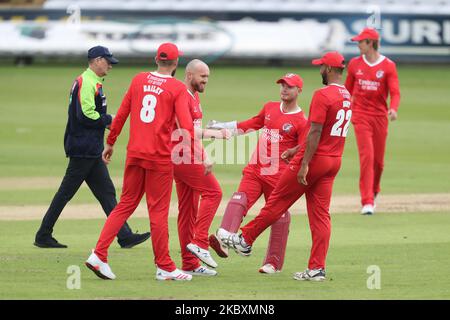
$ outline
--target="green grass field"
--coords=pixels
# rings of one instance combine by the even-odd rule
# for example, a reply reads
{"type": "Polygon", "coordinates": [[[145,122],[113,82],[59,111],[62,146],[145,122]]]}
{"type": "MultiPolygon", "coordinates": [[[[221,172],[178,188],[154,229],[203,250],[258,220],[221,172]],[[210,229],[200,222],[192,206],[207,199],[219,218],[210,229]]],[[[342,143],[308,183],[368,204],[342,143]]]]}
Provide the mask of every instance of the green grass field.
{"type": "MultiPolygon", "coordinates": [[[[214,278],[195,278],[188,283],[154,281],[155,271],[150,242],[132,249],[120,249],[115,242],[110,250],[110,264],[118,278],[113,281],[101,281],[90,271],[83,264],[96,240],[104,220],[60,220],[55,235],[69,245],[68,249],[61,250],[36,248],[31,245],[39,221],[0,222],[1,277],[0,299],[83,299],[124,298],[171,299],[300,299],[450,299],[450,271],[447,267],[450,263],[450,236],[448,229],[450,222],[450,214],[445,213],[381,214],[371,217],[362,217],[352,214],[341,214],[333,217],[333,231],[328,260],[328,280],[323,283],[306,283],[292,280],[292,273],[304,270],[309,255],[310,238],[306,215],[293,217],[283,273],[272,275],[261,275],[257,271],[263,259],[267,242],[267,233],[255,243],[253,256],[244,258],[233,253],[227,260],[217,258],[219,275],[214,278]],[[71,265],[79,266],[81,271],[81,289],[67,290],[66,283],[68,278],[67,269],[71,265]],[[381,289],[367,289],[367,280],[371,274],[367,274],[367,267],[377,265],[381,271],[381,289]]],[[[171,255],[176,263],[180,263],[180,257],[174,217],[171,221],[171,255]]],[[[133,225],[142,230],[148,228],[148,219],[133,219],[133,225]]],[[[217,219],[213,227],[218,225],[217,219]]]]}
{"type": "MultiPolygon", "coordinates": [[[[104,220],[60,220],[55,229],[55,236],[70,248],[58,251],[38,249],[31,245],[40,221],[0,221],[0,299],[84,299],[107,298],[194,299],[450,299],[450,232],[450,213],[442,210],[437,212],[379,213],[372,217],[362,217],[354,212],[334,215],[332,239],[327,264],[328,280],[324,283],[300,283],[291,279],[293,272],[305,269],[309,253],[310,237],[306,215],[293,216],[284,271],[273,276],[266,276],[256,273],[265,252],[267,234],[257,241],[251,258],[243,258],[233,255],[227,261],[220,259],[219,276],[213,279],[196,278],[190,283],[161,283],[154,280],[154,267],[150,242],[131,250],[122,250],[113,244],[110,261],[118,280],[109,282],[101,281],[85,268],[83,263],[95,243],[104,220]],[[81,266],[81,290],[66,289],[67,269],[70,265],[81,266]],[[381,270],[381,290],[368,290],[366,283],[368,278],[367,267],[377,265],[381,270]]],[[[70,85],[84,67],[38,66],[19,68],[0,65],[0,207],[49,204],[58,186],[44,186],[38,189],[22,185],[8,185],[7,179],[26,177],[62,178],[67,164],[62,144],[67,115],[67,104],[70,85]]],[[[391,124],[386,155],[386,165],[382,185],[384,194],[450,193],[450,110],[447,105],[450,100],[450,66],[401,66],[399,70],[402,98],[398,121],[391,124]]],[[[307,113],[312,92],[322,84],[316,68],[237,68],[213,66],[206,93],[202,97],[205,124],[210,119],[230,120],[251,118],[267,100],[278,100],[278,86],[273,82],[287,72],[297,72],[304,78],[305,86],[299,103],[307,113]]],[[[342,167],[335,184],[334,195],[357,195],[359,169],[355,139],[350,130],[342,167]]],[[[137,72],[151,68],[120,65],[112,70],[105,83],[105,92],[108,98],[109,112],[115,113],[132,76],[137,72]]],[[[224,201],[237,188],[243,165],[217,165],[214,170],[224,190],[224,201]]],[[[127,135],[125,128],[118,142],[110,169],[112,176],[122,177],[127,135]]],[[[171,254],[176,262],[180,261],[175,219],[171,217],[171,254]]],[[[71,203],[96,203],[95,199],[87,189],[81,189],[71,203]]],[[[131,218],[133,229],[148,230],[148,219],[131,218]]],[[[214,231],[221,219],[217,217],[212,227],[214,231]]],[[[184,74],[182,68],[177,75],[180,79],[184,74]]]]}

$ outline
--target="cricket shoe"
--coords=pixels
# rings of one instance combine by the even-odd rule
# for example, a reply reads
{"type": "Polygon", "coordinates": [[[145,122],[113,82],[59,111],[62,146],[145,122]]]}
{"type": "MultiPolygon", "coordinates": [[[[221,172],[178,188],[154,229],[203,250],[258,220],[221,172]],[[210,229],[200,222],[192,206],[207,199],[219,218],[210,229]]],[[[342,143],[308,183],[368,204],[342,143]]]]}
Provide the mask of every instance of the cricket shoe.
{"type": "Polygon", "coordinates": [[[212,247],[219,257],[226,258],[229,256],[229,251],[227,247],[222,243],[220,239],[226,236],[225,234],[228,233],[228,236],[230,233],[224,229],[220,228],[219,228],[216,233],[217,234],[211,234],[209,237],[209,244],[211,249],[212,247]]]}
{"type": "Polygon", "coordinates": [[[364,215],[373,215],[375,212],[375,206],[371,204],[367,204],[363,206],[361,210],[361,214],[364,215]]]}
{"type": "Polygon", "coordinates": [[[280,270],[278,270],[271,264],[266,264],[261,267],[260,267],[258,271],[261,273],[266,274],[274,274],[280,272],[280,270]]]}
{"type": "Polygon", "coordinates": [[[204,263],[209,266],[215,269],[218,265],[213,259],[209,251],[201,248],[193,243],[190,243],[185,247],[193,254],[204,263]]]}
{"type": "Polygon", "coordinates": [[[183,270],[183,272],[189,274],[193,276],[215,276],[217,275],[217,271],[209,269],[203,266],[200,266],[193,270],[183,270]]]}
{"type": "Polygon", "coordinates": [[[293,277],[295,280],[306,281],[323,281],[326,279],[325,270],[323,269],[306,269],[305,271],[301,272],[296,272],[293,277]]]}
{"type": "Polygon", "coordinates": [[[116,277],[108,264],[100,260],[97,255],[93,252],[92,253],[84,264],[91,270],[100,278],[106,280],[114,280],[116,277]]]}
{"type": "Polygon", "coordinates": [[[50,236],[48,237],[44,237],[42,238],[36,237],[34,244],[36,247],[45,248],[67,248],[67,245],[62,244],[60,243],[54,238],[50,236]]]}
{"type": "Polygon", "coordinates": [[[235,250],[235,252],[243,256],[249,256],[251,255],[251,251],[252,249],[250,245],[247,245],[243,237],[242,238],[242,234],[230,233],[227,237],[221,238],[220,239],[223,244],[229,248],[231,248],[235,250]]]}
{"type": "Polygon", "coordinates": [[[150,238],[151,235],[149,231],[145,233],[140,234],[138,233],[134,233],[130,235],[130,236],[124,239],[119,239],[118,242],[122,249],[123,248],[131,248],[146,241],[146,240],[150,238]]]}
{"type": "Polygon", "coordinates": [[[192,279],[192,275],[186,273],[178,269],[173,270],[175,271],[169,272],[159,268],[157,268],[156,275],[156,279],[159,280],[165,280],[186,281],[191,281],[192,279]]]}

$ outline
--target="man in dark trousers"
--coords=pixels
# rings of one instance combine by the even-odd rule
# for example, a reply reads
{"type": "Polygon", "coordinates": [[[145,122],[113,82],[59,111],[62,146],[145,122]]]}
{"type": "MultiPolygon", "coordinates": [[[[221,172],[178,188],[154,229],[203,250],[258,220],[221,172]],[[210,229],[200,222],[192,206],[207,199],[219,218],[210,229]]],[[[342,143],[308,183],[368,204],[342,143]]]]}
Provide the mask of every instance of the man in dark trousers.
{"type": "MultiPolygon", "coordinates": [[[[66,156],[70,159],[64,178],[47,211],[40,227],[36,234],[34,245],[43,248],[67,248],[67,246],[60,243],[52,236],[54,226],[63,209],[76,193],[81,185],[85,181],[101,205],[107,217],[117,204],[114,186],[106,166],[102,160],[102,152],[104,148],[104,130],[109,127],[112,121],[112,115],[107,114],[106,98],[103,92],[103,77],[107,75],[113,64],[117,64],[118,60],[114,57],[106,47],[96,46],[88,50],[88,57],[89,67],[76,79],[71,88],[67,124],[64,139],[64,145],[66,156]]],[[[119,245],[123,248],[130,248],[147,240],[150,236],[149,232],[141,234],[133,233],[126,221],[117,236],[119,245]]]]}

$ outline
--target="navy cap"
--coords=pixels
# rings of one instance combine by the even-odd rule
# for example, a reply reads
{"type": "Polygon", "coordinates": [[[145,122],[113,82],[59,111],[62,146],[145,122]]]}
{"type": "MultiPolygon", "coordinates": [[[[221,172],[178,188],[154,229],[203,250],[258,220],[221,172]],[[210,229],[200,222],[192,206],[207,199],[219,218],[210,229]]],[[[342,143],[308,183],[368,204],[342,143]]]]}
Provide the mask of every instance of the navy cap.
{"type": "Polygon", "coordinates": [[[108,48],[101,46],[97,46],[90,48],[88,51],[88,59],[91,59],[99,57],[103,57],[107,60],[112,64],[116,64],[119,62],[111,53],[108,48]]]}

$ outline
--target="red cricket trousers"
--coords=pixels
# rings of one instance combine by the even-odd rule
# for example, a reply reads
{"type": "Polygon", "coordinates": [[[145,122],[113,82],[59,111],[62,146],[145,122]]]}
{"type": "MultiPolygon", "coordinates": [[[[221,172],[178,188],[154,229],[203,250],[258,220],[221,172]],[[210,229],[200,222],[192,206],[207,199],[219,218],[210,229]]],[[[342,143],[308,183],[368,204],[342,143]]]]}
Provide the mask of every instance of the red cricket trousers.
{"type": "Polygon", "coordinates": [[[360,174],[359,185],[362,205],[370,204],[374,205],[374,196],[380,192],[380,181],[384,166],[384,160],[386,141],[388,133],[388,120],[387,116],[371,116],[358,113],[354,113],[351,120],[353,124],[358,148],[360,163],[360,174]]]}
{"type": "Polygon", "coordinates": [[[199,259],[186,249],[187,244],[192,243],[208,251],[209,244],[208,239],[209,229],[222,198],[222,193],[221,188],[215,176],[211,173],[204,175],[204,166],[200,164],[180,164],[174,166],[174,175],[178,199],[178,207],[179,211],[178,220],[178,231],[183,264],[182,269],[187,271],[192,270],[200,266],[199,259]]]}
{"type": "Polygon", "coordinates": [[[259,215],[242,228],[242,234],[247,244],[252,244],[256,239],[266,228],[274,223],[305,193],[306,199],[308,216],[312,238],[312,245],[308,267],[310,269],[325,268],[325,262],[328,249],[331,232],[331,226],[329,210],[333,184],[335,177],[340,169],[341,157],[314,156],[309,165],[309,171],[307,175],[308,186],[300,184],[297,180],[297,174],[300,168],[299,165],[290,164],[284,171],[279,181],[259,215]]]}
{"type": "Polygon", "coordinates": [[[176,267],[169,254],[169,245],[168,216],[171,197],[173,177],[172,164],[164,165],[132,158],[127,160],[124,175],[122,194],[119,202],[106,221],[95,249],[95,254],[103,261],[107,263],[108,249],[123,224],[135,210],[139,204],[145,192],[150,222],[151,237],[155,264],[160,268],[169,272],[174,271],[176,267]]]}

